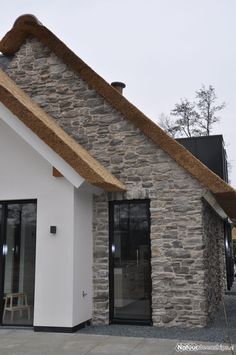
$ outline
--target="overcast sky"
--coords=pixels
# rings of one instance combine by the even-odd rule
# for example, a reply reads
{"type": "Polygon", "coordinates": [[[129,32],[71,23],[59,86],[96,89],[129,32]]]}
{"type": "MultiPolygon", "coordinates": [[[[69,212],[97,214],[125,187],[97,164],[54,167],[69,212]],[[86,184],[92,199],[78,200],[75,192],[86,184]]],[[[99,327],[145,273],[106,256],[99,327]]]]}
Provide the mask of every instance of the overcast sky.
{"type": "Polygon", "coordinates": [[[33,14],[63,41],[89,65],[109,82],[116,81],[122,81],[126,83],[127,87],[124,92],[125,96],[153,120],[157,122],[161,113],[168,114],[181,97],[193,100],[195,91],[200,88],[202,84],[214,86],[220,102],[225,101],[227,106],[221,114],[222,118],[220,123],[215,126],[214,134],[223,134],[226,144],[229,159],[232,165],[231,182],[236,188],[236,146],[235,133],[236,97],[236,0],[230,0],[52,0],[8,0],[1,4],[0,25],[0,38],[11,28],[16,18],[22,14],[29,13],[33,14]]]}

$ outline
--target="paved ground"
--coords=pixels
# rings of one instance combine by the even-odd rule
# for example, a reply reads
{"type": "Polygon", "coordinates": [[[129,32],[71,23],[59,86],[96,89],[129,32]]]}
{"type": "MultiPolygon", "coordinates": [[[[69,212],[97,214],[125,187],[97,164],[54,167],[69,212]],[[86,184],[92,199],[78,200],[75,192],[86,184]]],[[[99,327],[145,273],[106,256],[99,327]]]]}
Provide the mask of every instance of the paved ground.
{"type": "MultiPolygon", "coordinates": [[[[214,355],[219,354],[232,355],[231,351],[218,352],[218,350],[213,348],[203,351],[188,351],[181,352],[176,350],[177,343],[180,351],[182,346],[186,346],[179,340],[155,339],[151,338],[125,337],[101,335],[79,334],[81,333],[71,334],[41,333],[35,333],[29,330],[0,330],[0,354],[3,355],[85,355],[165,355],[188,354],[197,355],[210,354],[214,355]]],[[[204,346],[211,347],[217,345],[213,343],[188,342],[188,346],[204,346]]]]}
{"type": "Polygon", "coordinates": [[[228,346],[228,334],[222,306],[214,321],[209,327],[201,329],[193,329],[163,328],[136,326],[130,326],[116,325],[100,327],[88,327],[74,334],[39,333],[35,333],[31,330],[24,330],[0,329],[0,355],[108,355],[169,355],[184,354],[201,355],[210,354],[214,355],[219,354],[229,355],[236,354],[236,282],[234,288],[230,293],[225,296],[225,303],[228,316],[230,337],[235,349],[234,352],[223,349],[219,349],[220,343],[223,346],[228,346]],[[200,350],[196,347],[205,347],[205,350],[200,350]]]}

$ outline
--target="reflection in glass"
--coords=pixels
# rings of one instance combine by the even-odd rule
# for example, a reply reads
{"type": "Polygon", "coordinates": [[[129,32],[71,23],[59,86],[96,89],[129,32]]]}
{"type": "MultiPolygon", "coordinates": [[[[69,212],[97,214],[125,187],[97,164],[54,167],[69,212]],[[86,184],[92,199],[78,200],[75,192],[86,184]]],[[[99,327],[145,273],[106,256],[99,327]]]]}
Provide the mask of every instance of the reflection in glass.
{"type": "Polygon", "coordinates": [[[5,239],[4,246],[5,250],[4,275],[4,303],[2,324],[14,324],[29,325],[33,323],[34,291],[35,252],[36,242],[36,203],[13,203],[11,204],[6,204],[5,227],[5,239]]]}
{"type": "Polygon", "coordinates": [[[137,202],[133,202],[125,203],[117,202],[113,204],[113,243],[112,247],[113,251],[114,279],[114,319],[121,320],[150,320],[151,317],[150,312],[150,287],[151,283],[150,279],[151,275],[150,266],[150,256],[149,207],[147,201],[137,202]]]}

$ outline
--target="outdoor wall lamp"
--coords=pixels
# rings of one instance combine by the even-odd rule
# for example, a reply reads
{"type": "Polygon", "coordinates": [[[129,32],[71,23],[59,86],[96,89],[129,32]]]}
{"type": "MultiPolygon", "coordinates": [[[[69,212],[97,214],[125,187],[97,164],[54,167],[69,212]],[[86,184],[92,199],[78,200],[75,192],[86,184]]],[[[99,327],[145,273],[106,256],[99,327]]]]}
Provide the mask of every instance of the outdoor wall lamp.
{"type": "Polygon", "coordinates": [[[57,230],[57,227],[55,226],[50,226],[50,233],[55,235],[57,230]]]}

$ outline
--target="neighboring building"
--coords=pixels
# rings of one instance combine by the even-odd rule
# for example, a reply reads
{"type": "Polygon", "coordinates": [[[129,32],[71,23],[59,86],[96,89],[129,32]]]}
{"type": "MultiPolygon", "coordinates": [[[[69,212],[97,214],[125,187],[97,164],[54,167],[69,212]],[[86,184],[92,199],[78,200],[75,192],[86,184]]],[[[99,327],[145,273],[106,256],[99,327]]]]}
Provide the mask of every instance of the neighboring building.
{"type": "Polygon", "coordinates": [[[186,138],[181,138],[175,139],[180,143],[202,162],[211,170],[225,181],[228,182],[228,171],[227,156],[224,143],[223,136],[221,135],[212,135],[210,136],[205,136],[186,138]]]}
{"type": "Polygon", "coordinates": [[[94,324],[123,323],[152,324],[156,326],[205,326],[219,305],[224,292],[225,269],[224,246],[224,218],[230,218],[232,222],[236,222],[236,191],[168,135],[121,95],[122,85],[116,83],[117,89],[108,84],[69,49],[52,33],[29,14],[18,18],[13,27],[0,42],[0,50],[4,56],[0,59],[4,72],[0,70],[0,197],[1,247],[4,253],[0,257],[0,280],[1,320],[4,325],[34,325],[34,330],[74,331],[91,319],[94,324]],[[17,310],[17,300],[26,302],[17,310]],[[15,296],[15,303],[10,303],[15,296]]]}

